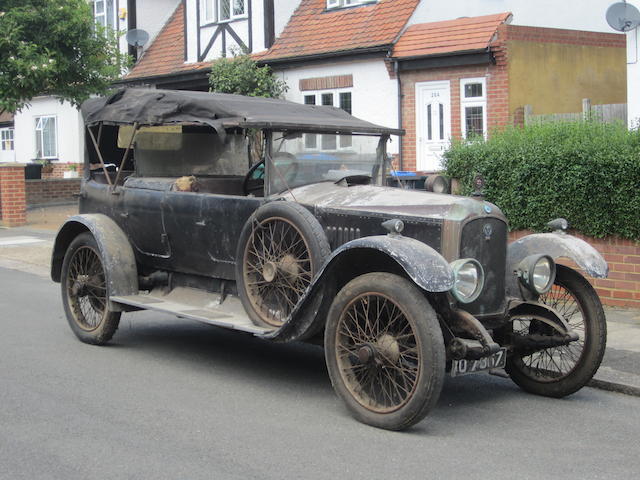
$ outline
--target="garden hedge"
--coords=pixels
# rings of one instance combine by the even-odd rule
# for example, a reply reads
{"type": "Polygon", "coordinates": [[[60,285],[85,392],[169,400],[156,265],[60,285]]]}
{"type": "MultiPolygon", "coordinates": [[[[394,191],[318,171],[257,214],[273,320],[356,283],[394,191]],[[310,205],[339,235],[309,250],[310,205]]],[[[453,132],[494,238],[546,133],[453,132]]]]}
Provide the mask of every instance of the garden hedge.
{"type": "Polygon", "coordinates": [[[559,217],[566,218],[573,229],[594,237],[613,235],[640,240],[640,131],[628,131],[623,124],[607,124],[596,122],[563,122],[533,125],[522,128],[509,128],[492,134],[488,140],[454,141],[444,157],[444,164],[447,175],[460,180],[463,195],[470,192],[473,177],[479,173],[484,176],[486,183],[485,192],[487,200],[499,206],[509,219],[511,230],[528,229],[543,232],[549,220],[559,217]]]}

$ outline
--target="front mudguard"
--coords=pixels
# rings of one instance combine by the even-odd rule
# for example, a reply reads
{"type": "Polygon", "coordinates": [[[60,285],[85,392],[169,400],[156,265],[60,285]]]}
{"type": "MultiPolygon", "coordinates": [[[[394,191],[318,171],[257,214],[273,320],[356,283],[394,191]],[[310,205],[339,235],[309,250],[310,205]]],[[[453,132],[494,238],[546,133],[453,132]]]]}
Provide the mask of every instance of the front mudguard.
{"type": "Polygon", "coordinates": [[[550,256],[555,260],[559,258],[566,258],[573,261],[590,276],[598,278],[606,278],[608,274],[608,267],[607,263],[599,252],[585,241],[563,232],[553,232],[555,233],[532,234],[519,239],[513,242],[508,246],[507,255],[506,284],[507,296],[517,298],[522,296],[516,271],[519,263],[528,256],[534,254],[545,254],[550,256]]]}
{"type": "MultiPolygon", "coordinates": [[[[53,281],[60,282],[63,259],[68,247],[75,237],[84,232],[90,232],[98,245],[105,272],[108,296],[122,296],[138,294],[138,285],[137,266],[134,253],[127,236],[113,220],[103,214],[83,214],[70,217],[59,230],[56,237],[52,254],[51,269],[51,277],[53,281]]],[[[114,311],[121,311],[122,307],[118,304],[110,302],[110,309],[114,311]]]]}
{"type": "Polygon", "coordinates": [[[324,316],[333,298],[324,298],[323,285],[327,282],[335,282],[336,276],[343,266],[347,270],[355,252],[369,251],[373,254],[382,254],[399,266],[416,285],[428,292],[445,292],[451,289],[454,283],[454,274],[448,262],[436,250],[417,240],[396,234],[373,236],[361,238],[345,243],[333,252],[317,275],[288,318],[280,328],[262,336],[267,339],[286,342],[308,338],[311,333],[316,333],[325,321],[324,316]]]}

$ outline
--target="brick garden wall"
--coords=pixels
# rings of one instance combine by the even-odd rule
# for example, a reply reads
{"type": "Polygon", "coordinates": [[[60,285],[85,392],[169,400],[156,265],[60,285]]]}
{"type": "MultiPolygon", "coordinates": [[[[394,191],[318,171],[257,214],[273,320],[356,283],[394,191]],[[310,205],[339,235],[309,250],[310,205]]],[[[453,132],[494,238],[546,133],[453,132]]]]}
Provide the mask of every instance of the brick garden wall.
{"type": "Polygon", "coordinates": [[[3,225],[11,227],[22,225],[26,222],[24,174],[24,167],[20,165],[4,164],[0,166],[0,215],[3,225]]]}
{"type": "Polygon", "coordinates": [[[25,180],[26,202],[28,206],[39,205],[43,204],[76,201],[76,198],[72,195],[80,192],[80,178],[69,179],[55,178],[57,179],[39,180],[25,180]]]}
{"type": "MultiPolygon", "coordinates": [[[[585,236],[578,233],[572,232],[572,234],[584,240],[598,250],[609,264],[609,276],[605,279],[596,279],[586,276],[596,289],[603,303],[612,306],[640,308],[640,241],[636,241],[612,237],[600,239],[585,236]]],[[[528,231],[516,231],[510,233],[510,241],[532,233],[528,231]]]]}

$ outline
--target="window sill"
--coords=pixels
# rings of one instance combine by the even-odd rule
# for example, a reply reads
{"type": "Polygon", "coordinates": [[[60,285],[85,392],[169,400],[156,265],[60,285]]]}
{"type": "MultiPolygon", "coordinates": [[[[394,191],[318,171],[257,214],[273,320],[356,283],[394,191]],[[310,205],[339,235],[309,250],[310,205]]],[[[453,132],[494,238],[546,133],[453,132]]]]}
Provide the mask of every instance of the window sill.
{"type": "Polygon", "coordinates": [[[223,24],[227,24],[232,23],[238,21],[247,20],[249,16],[245,15],[237,17],[234,17],[230,19],[215,21],[209,21],[205,23],[200,23],[200,28],[204,28],[211,27],[223,24]]]}

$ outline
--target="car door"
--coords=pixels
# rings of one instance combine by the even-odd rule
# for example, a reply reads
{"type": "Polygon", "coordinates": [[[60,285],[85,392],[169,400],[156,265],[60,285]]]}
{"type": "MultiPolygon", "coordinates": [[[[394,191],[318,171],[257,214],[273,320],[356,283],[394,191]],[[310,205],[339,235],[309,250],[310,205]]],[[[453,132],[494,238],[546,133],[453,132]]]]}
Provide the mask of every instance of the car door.
{"type": "Polygon", "coordinates": [[[125,182],[122,192],[123,198],[122,202],[123,208],[120,214],[124,219],[125,229],[137,253],[150,259],[150,264],[158,264],[154,260],[167,259],[171,257],[171,247],[165,229],[163,207],[166,192],[171,186],[171,179],[150,179],[129,177],[125,182]]]}
{"type": "Polygon", "coordinates": [[[241,230],[249,217],[259,206],[261,202],[259,198],[233,195],[168,191],[163,206],[166,232],[172,248],[172,262],[178,271],[217,278],[234,279],[235,255],[241,230]]]}

